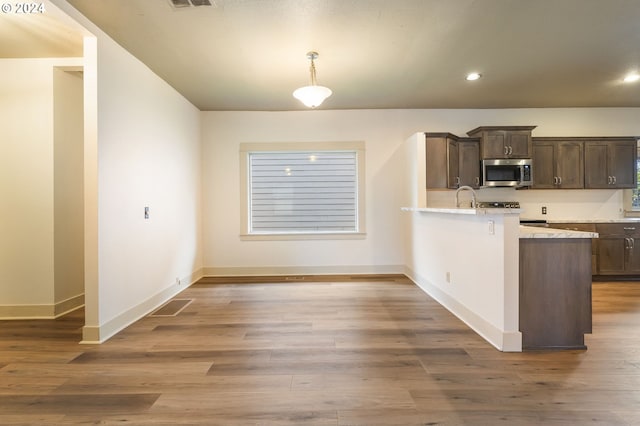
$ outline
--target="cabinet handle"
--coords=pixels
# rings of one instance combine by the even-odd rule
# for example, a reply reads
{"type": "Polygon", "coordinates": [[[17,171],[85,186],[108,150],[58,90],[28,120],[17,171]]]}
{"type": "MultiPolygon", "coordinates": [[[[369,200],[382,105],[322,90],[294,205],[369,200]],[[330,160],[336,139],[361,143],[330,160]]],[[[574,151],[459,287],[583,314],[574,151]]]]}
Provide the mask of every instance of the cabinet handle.
{"type": "Polygon", "coordinates": [[[611,176],[608,176],[608,184],[610,185],[612,184],[612,180],[611,176]]]}
{"type": "Polygon", "coordinates": [[[509,146],[509,155],[512,155],[513,154],[513,150],[512,146],[509,146]]]}
{"type": "Polygon", "coordinates": [[[505,156],[508,155],[508,146],[504,146],[504,154],[505,156]]]}
{"type": "Polygon", "coordinates": [[[553,178],[553,184],[556,185],[557,185],[558,181],[557,183],[557,178],[555,175],[553,178]]]}
{"type": "Polygon", "coordinates": [[[625,238],[625,249],[630,249],[630,240],[629,238],[625,238]]]}
{"type": "Polygon", "coordinates": [[[612,183],[614,184],[618,183],[617,182],[616,176],[612,176],[612,183]]]}
{"type": "Polygon", "coordinates": [[[624,227],[622,228],[626,231],[633,231],[637,228],[633,227],[624,227]]]}
{"type": "Polygon", "coordinates": [[[633,250],[634,248],[635,242],[634,238],[629,238],[630,244],[630,249],[633,250]]]}
{"type": "Polygon", "coordinates": [[[460,184],[460,177],[456,177],[455,180],[456,187],[457,185],[459,188],[460,184]]]}
{"type": "Polygon", "coordinates": [[[558,177],[558,184],[561,185],[562,185],[562,177],[558,177]]]}
{"type": "Polygon", "coordinates": [[[479,177],[475,177],[475,182],[476,186],[479,186],[480,184],[480,179],[479,177]]]}

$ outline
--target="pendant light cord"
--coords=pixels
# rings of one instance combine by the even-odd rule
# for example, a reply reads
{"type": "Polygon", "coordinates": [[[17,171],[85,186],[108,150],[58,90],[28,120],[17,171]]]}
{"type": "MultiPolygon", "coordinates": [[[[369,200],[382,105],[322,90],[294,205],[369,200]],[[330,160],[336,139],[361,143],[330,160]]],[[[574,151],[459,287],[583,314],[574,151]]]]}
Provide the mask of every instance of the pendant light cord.
{"type": "Polygon", "coordinates": [[[312,86],[316,86],[317,85],[316,76],[316,70],[313,57],[312,59],[311,57],[310,73],[311,77],[311,84],[312,86]]]}

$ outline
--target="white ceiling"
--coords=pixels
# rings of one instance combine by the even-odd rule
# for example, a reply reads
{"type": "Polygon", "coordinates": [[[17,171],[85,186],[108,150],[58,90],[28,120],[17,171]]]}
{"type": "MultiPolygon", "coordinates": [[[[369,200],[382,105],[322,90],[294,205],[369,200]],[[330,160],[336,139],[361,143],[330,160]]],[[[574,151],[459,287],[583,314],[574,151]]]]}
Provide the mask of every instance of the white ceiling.
{"type": "MultiPolygon", "coordinates": [[[[314,49],[321,55],[316,62],[318,83],[330,87],[334,93],[319,109],[406,108],[626,107],[640,107],[640,84],[622,84],[624,74],[640,70],[640,0],[212,0],[213,6],[174,10],[167,0],[68,0],[70,3],[202,110],[284,110],[307,109],[291,96],[292,90],[309,83],[307,52],[314,49]],[[484,77],[474,83],[464,80],[465,74],[471,71],[481,72],[484,77]]],[[[61,47],[75,42],[62,39],[61,47]]]]}

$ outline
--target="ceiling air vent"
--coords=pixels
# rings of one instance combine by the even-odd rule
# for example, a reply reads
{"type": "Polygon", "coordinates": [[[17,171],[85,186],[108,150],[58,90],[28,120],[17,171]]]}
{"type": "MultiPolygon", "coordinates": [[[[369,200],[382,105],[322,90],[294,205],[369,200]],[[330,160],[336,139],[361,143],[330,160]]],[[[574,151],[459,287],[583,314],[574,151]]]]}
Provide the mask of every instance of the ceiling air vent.
{"type": "Polygon", "coordinates": [[[175,9],[180,9],[192,7],[205,6],[212,6],[211,0],[169,0],[170,5],[175,9]]]}

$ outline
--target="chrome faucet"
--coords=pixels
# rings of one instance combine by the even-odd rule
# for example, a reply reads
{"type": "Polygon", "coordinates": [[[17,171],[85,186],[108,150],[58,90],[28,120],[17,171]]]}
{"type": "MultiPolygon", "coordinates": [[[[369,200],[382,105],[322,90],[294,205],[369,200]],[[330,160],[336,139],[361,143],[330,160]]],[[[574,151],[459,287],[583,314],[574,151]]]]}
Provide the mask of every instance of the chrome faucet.
{"type": "Polygon", "coordinates": [[[460,207],[459,196],[459,192],[462,190],[467,190],[471,192],[471,206],[472,208],[476,208],[476,193],[475,191],[472,187],[465,185],[459,187],[456,191],[455,195],[455,199],[456,207],[460,207]]]}

